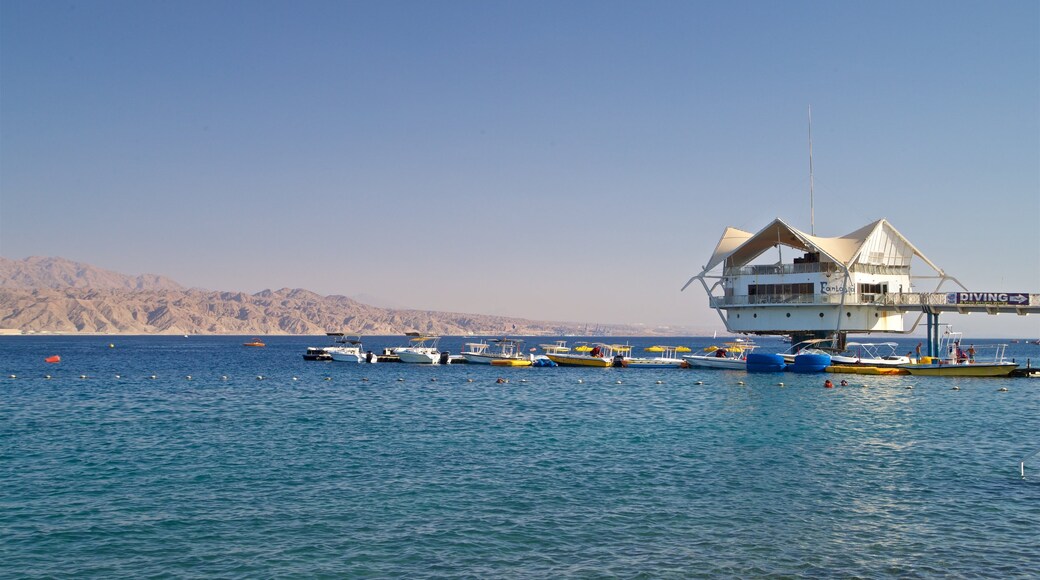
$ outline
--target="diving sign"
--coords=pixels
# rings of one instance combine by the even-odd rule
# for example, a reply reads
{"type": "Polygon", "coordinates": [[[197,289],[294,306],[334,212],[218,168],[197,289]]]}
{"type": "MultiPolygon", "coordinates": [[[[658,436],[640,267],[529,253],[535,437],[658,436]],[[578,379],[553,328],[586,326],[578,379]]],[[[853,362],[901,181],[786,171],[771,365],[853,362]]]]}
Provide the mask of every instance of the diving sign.
{"type": "Polygon", "coordinates": [[[947,304],[974,305],[1001,305],[1024,306],[1029,304],[1029,293],[981,292],[957,292],[947,294],[947,304]]]}

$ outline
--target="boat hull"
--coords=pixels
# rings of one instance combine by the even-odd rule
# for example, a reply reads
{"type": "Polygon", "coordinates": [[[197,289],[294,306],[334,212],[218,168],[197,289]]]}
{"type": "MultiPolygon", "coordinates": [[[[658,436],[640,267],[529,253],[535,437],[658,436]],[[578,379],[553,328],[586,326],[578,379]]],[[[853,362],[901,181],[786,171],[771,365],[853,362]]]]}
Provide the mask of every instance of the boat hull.
{"type": "Polygon", "coordinates": [[[658,358],[632,358],[627,360],[623,365],[627,368],[681,368],[686,363],[681,359],[660,357],[658,358]]]}
{"type": "Polygon", "coordinates": [[[578,366],[601,367],[608,367],[612,366],[613,362],[612,358],[598,357],[576,354],[561,354],[547,353],[546,356],[551,360],[561,366],[578,366]]]}
{"type": "Polygon", "coordinates": [[[683,360],[692,368],[707,368],[727,370],[746,370],[746,362],[744,359],[697,355],[684,355],[683,360]]]}
{"type": "Polygon", "coordinates": [[[420,351],[404,348],[406,349],[396,349],[395,352],[399,358],[400,362],[414,364],[439,364],[441,356],[439,352],[434,352],[420,351]]]}
{"type": "Polygon", "coordinates": [[[848,374],[877,375],[905,375],[910,374],[908,370],[889,366],[881,367],[854,365],[832,365],[825,368],[826,372],[848,374]]]}
{"type": "Polygon", "coordinates": [[[325,352],[330,355],[333,361],[351,363],[360,363],[365,361],[365,356],[358,348],[350,347],[326,347],[325,352]]]}
{"type": "Polygon", "coordinates": [[[514,357],[498,356],[486,354],[466,353],[461,354],[469,364],[480,364],[500,366],[529,366],[531,361],[525,357],[514,357]]]}
{"type": "Polygon", "coordinates": [[[912,375],[919,376],[983,377],[992,377],[1007,376],[1019,366],[1015,363],[974,363],[972,364],[931,364],[909,365],[902,367],[912,375]]]}
{"type": "Polygon", "coordinates": [[[513,367],[530,366],[533,364],[531,360],[527,359],[518,359],[505,358],[492,360],[488,364],[498,367],[503,366],[513,367]]]}

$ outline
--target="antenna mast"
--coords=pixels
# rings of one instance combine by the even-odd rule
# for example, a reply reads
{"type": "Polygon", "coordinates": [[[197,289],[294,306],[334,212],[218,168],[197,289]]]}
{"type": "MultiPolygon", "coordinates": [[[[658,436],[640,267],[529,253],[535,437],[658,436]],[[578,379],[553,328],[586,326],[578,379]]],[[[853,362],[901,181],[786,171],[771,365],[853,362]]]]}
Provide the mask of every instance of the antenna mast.
{"type": "Polygon", "coordinates": [[[809,129],[808,133],[809,145],[809,166],[810,188],[810,231],[811,235],[815,235],[814,226],[814,193],[813,172],[812,149],[811,116],[811,103],[808,107],[808,123],[809,129]]]}

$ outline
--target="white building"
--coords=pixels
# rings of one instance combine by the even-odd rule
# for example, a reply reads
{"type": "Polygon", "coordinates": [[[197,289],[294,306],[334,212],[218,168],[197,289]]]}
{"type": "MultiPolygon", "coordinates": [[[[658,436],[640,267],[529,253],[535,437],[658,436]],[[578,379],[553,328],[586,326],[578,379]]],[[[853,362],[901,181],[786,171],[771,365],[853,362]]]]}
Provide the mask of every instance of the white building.
{"type": "Polygon", "coordinates": [[[683,289],[699,279],[709,296],[710,306],[716,309],[729,331],[739,333],[812,335],[821,337],[839,333],[904,332],[903,314],[891,308],[884,308],[881,302],[886,294],[918,291],[911,281],[910,260],[917,257],[934,270],[935,275],[922,277],[936,280],[935,291],[946,280],[952,280],[884,219],[840,237],[817,237],[795,229],[779,218],[755,234],[730,227],[726,229],[710,259],[701,272],[690,279],[683,289]],[[775,249],[776,257],[768,252],[775,249]]]}

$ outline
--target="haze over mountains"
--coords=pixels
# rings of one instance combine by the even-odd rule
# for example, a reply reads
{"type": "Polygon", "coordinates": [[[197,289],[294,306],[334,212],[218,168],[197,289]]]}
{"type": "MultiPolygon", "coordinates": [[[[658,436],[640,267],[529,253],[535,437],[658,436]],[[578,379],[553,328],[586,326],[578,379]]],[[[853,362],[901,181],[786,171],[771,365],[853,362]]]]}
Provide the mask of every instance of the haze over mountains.
{"type": "MultiPolygon", "coordinates": [[[[538,321],[498,316],[382,308],[370,306],[344,296],[324,296],[302,289],[265,290],[254,294],[189,289],[164,276],[148,274],[130,276],[61,258],[40,257],[12,260],[0,257],[0,329],[16,329],[24,333],[199,334],[322,334],[326,332],[344,332],[372,335],[398,334],[410,331],[448,335],[484,334],[555,335],[581,332],[585,324],[538,321]]],[[[597,334],[652,334],[654,330],[639,326],[613,325],[597,334]]]]}

